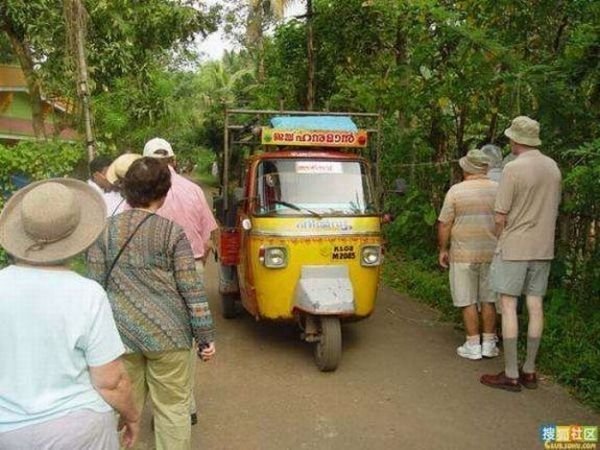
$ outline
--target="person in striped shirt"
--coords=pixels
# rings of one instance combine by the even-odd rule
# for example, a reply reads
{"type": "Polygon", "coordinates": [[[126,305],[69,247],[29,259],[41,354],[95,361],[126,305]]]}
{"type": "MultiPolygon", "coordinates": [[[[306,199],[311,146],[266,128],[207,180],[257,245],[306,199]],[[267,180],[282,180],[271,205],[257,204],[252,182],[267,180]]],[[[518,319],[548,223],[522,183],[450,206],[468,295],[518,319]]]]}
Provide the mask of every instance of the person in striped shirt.
{"type": "Polygon", "coordinates": [[[489,158],[480,150],[470,150],[467,155],[458,161],[463,171],[464,180],[450,188],[445,198],[438,220],[439,264],[445,269],[449,268],[449,276],[453,304],[462,309],[466,338],[465,343],[457,348],[457,355],[472,360],[498,356],[499,352],[496,343],[496,296],[490,287],[489,270],[497,242],[495,234],[494,207],[498,184],[487,177],[489,158]],[[480,325],[479,310],[481,314],[482,333],[480,335],[480,325]]]}

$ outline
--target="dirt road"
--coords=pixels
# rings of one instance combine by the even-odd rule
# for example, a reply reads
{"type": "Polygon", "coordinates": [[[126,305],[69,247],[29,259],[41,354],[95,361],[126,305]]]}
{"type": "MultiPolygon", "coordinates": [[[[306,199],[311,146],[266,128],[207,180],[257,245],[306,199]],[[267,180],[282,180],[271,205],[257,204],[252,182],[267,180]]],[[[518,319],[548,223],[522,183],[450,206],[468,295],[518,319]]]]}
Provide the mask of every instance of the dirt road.
{"type": "MultiPolygon", "coordinates": [[[[195,384],[199,408],[199,424],[192,428],[194,449],[345,449],[542,449],[538,436],[538,426],[546,423],[600,425],[600,416],[579,405],[561,388],[545,380],[538,390],[515,393],[493,390],[480,385],[478,380],[481,373],[501,371],[501,360],[465,361],[454,354],[463,337],[448,324],[438,322],[434,312],[385,288],[381,289],[376,312],[370,319],[343,327],[344,355],[339,369],[333,373],[319,373],[313,364],[311,347],[300,341],[293,327],[257,322],[247,315],[228,321],[221,319],[217,292],[216,267],[213,262],[207,269],[207,287],[218,329],[217,358],[209,363],[200,363],[195,384]]],[[[146,413],[142,441],[146,448],[153,448],[148,418],[146,413]]]]}

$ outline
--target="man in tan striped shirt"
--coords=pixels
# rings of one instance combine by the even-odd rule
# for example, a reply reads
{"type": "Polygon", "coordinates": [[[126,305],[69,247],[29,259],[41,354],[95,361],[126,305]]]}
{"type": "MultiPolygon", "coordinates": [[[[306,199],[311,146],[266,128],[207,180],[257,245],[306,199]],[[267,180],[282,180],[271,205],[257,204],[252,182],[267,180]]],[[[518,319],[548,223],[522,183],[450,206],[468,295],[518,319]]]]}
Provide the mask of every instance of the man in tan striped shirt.
{"type": "Polygon", "coordinates": [[[450,268],[450,286],[454,305],[462,309],[463,318],[466,334],[466,342],[457,349],[458,355],[471,360],[498,356],[499,351],[496,345],[496,311],[495,307],[496,295],[490,288],[489,277],[489,269],[496,245],[494,217],[494,205],[498,184],[487,177],[488,157],[480,150],[472,150],[459,161],[465,180],[451,187],[447,194],[438,220],[439,264],[444,268],[450,268]],[[482,333],[480,336],[479,309],[481,310],[482,333]]]}

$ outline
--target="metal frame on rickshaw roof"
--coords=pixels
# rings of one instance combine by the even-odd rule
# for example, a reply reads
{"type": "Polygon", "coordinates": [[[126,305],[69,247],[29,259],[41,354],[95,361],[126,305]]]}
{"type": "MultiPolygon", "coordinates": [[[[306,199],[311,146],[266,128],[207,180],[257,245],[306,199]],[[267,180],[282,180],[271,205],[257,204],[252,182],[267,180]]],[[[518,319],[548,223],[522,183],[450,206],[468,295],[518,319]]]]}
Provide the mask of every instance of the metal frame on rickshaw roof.
{"type": "MultiPolygon", "coordinates": [[[[229,116],[244,115],[254,115],[260,118],[271,116],[283,115],[294,116],[344,116],[375,119],[375,127],[366,128],[365,131],[369,134],[375,134],[375,159],[374,163],[375,173],[375,182],[376,190],[381,190],[379,161],[381,153],[381,126],[382,118],[380,113],[349,112],[307,111],[269,110],[249,109],[225,109],[224,134],[223,173],[222,183],[223,194],[223,208],[226,212],[229,207],[229,201],[227,191],[229,184],[229,170],[230,144],[250,144],[253,142],[247,142],[230,140],[230,132],[236,130],[243,130],[248,128],[248,124],[230,124],[229,116]]],[[[376,192],[377,197],[381,196],[381,192],[376,192]]],[[[371,146],[371,138],[367,144],[371,146]]]]}

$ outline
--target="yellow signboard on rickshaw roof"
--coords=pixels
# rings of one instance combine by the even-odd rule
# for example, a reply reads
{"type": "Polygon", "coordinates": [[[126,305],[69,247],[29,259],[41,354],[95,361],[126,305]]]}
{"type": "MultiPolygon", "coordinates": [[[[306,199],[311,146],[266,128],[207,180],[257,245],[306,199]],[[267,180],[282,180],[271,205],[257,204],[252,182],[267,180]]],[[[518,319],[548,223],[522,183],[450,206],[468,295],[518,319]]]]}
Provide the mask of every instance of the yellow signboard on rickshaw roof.
{"type": "Polygon", "coordinates": [[[261,138],[261,142],[265,145],[306,146],[356,148],[366,148],[368,141],[368,134],[366,130],[348,131],[341,131],[337,130],[327,131],[299,130],[290,130],[274,129],[270,127],[262,127],[261,138]]]}

